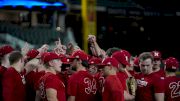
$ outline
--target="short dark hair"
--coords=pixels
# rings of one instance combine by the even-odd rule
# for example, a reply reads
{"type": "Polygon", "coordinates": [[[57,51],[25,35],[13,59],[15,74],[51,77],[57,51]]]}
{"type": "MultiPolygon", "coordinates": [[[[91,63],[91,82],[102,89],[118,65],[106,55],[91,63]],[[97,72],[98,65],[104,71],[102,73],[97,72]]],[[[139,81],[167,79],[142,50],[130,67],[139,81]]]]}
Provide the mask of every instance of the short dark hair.
{"type": "Polygon", "coordinates": [[[86,60],[82,60],[82,65],[87,68],[89,67],[88,61],[86,60]]]}
{"type": "Polygon", "coordinates": [[[109,48],[106,52],[106,53],[109,57],[115,52],[121,50],[120,48],[114,47],[113,48],[109,48]]]}
{"type": "Polygon", "coordinates": [[[23,56],[20,51],[15,51],[11,53],[10,52],[9,59],[10,65],[11,65],[19,61],[23,56]]]}
{"type": "Polygon", "coordinates": [[[46,69],[50,67],[49,62],[43,64],[46,69]]]}
{"type": "MultiPolygon", "coordinates": [[[[84,66],[86,68],[90,67],[89,66],[88,61],[86,60],[81,60],[83,62],[81,63],[83,67],[84,66]]],[[[79,61],[80,59],[76,59],[79,61]]]]}
{"type": "Polygon", "coordinates": [[[139,57],[139,61],[143,61],[147,59],[151,59],[153,63],[154,59],[152,54],[150,53],[152,52],[144,52],[140,54],[139,57]]]}
{"type": "Polygon", "coordinates": [[[167,73],[168,72],[175,73],[177,70],[176,69],[166,68],[167,73]]]}

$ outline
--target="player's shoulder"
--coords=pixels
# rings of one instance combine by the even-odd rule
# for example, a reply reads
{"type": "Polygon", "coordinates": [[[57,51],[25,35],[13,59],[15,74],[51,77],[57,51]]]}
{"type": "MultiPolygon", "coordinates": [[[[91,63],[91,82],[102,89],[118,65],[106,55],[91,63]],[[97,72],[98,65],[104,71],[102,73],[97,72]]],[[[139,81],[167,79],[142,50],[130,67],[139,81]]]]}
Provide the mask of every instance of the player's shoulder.
{"type": "Polygon", "coordinates": [[[108,76],[105,78],[106,82],[111,82],[109,83],[119,81],[118,77],[116,76],[118,75],[111,75],[109,76],[108,76]]]}
{"type": "Polygon", "coordinates": [[[171,82],[176,81],[180,81],[180,77],[174,76],[170,77],[165,77],[165,82],[170,82],[173,81],[171,82]]]}
{"type": "Polygon", "coordinates": [[[47,79],[54,80],[58,79],[58,76],[52,73],[48,73],[50,72],[46,73],[43,77],[45,77],[47,79]]]}
{"type": "Polygon", "coordinates": [[[161,79],[161,77],[158,73],[154,72],[153,72],[150,77],[154,79],[161,79]]]}
{"type": "Polygon", "coordinates": [[[8,69],[4,67],[5,66],[0,66],[0,75],[6,71],[8,69]]]}
{"type": "Polygon", "coordinates": [[[17,71],[12,67],[9,67],[5,72],[5,76],[7,74],[11,74],[12,75],[16,74],[17,71]]]}
{"type": "Polygon", "coordinates": [[[74,82],[78,81],[79,77],[78,73],[76,72],[74,73],[69,77],[68,82],[71,83],[69,82],[74,82]]]}
{"type": "Polygon", "coordinates": [[[93,76],[91,75],[86,71],[79,71],[75,73],[70,77],[75,77],[82,78],[86,76],[93,76]]]}

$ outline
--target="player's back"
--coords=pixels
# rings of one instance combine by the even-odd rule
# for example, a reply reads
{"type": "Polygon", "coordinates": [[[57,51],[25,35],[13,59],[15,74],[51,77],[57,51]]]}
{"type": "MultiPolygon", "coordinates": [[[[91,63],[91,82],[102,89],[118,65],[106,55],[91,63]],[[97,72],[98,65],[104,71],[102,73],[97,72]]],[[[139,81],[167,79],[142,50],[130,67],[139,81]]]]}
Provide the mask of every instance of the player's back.
{"type": "Polygon", "coordinates": [[[95,101],[95,95],[97,90],[96,85],[96,81],[93,76],[92,76],[86,71],[80,71],[76,73],[71,76],[68,82],[68,95],[73,96],[75,96],[76,100],[75,98],[75,101],[95,101]]]}
{"type": "Polygon", "coordinates": [[[174,76],[170,77],[166,77],[165,80],[165,101],[180,101],[180,78],[176,77],[177,76],[174,76]]]}

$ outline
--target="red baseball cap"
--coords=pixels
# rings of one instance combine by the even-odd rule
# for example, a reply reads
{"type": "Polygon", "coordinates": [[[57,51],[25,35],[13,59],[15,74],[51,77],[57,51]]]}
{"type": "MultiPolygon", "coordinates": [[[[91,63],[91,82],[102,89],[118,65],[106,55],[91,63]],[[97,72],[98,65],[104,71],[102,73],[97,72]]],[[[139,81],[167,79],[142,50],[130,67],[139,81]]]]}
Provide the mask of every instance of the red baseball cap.
{"type": "Polygon", "coordinates": [[[40,52],[35,49],[30,49],[32,50],[29,50],[27,54],[26,54],[28,58],[28,59],[32,59],[36,57],[39,53],[40,52]]]}
{"type": "Polygon", "coordinates": [[[121,51],[117,51],[112,54],[112,58],[113,56],[117,61],[118,59],[118,62],[124,65],[126,65],[131,66],[129,62],[130,56],[130,54],[129,54],[124,51],[120,50],[121,51]]]}
{"type": "Polygon", "coordinates": [[[63,54],[59,54],[60,59],[61,58],[65,57],[65,55],[63,54]]]}
{"type": "Polygon", "coordinates": [[[15,50],[9,45],[5,45],[1,47],[0,50],[0,56],[2,57],[7,54],[15,50]]]}
{"type": "Polygon", "coordinates": [[[166,69],[174,69],[175,70],[179,68],[179,63],[177,59],[173,57],[170,57],[166,59],[164,65],[165,63],[166,69]]]}
{"type": "Polygon", "coordinates": [[[156,51],[153,51],[151,52],[155,60],[156,59],[161,59],[161,54],[162,56],[161,52],[154,50],[156,51]]]}
{"type": "Polygon", "coordinates": [[[128,62],[131,57],[130,51],[129,53],[127,50],[122,49],[121,51],[128,57],[128,62]]]}
{"type": "Polygon", "coordinates": [[[79,59],[88,61],[88,56],[85,52],[81,50],[78,50],[74,52],[71,56],[71,57],[68,58],[74,59],[78,58],[79,59]]]}
{"type": "Polygon", "coordinates": [[[139,59],[140,58],[136,57],[133,62],[134,66],[139,66],[139,59]]]}
{"type": "Polygon", "coordinates": [[[96,57],[92,57],[88,62],[88,64],[92,65],[90,64],[96,64],[97,65],[101,63],[102,61],[102,59],[96,57]]]}
{"type": "Polygon", "coordinates": [[[119,63],[115,58],[111,57],[109,57],[105,58],[102,62],[103,63],[98,66],[102,67],[110,65],[117,68],[119,67],[119,63]]]}
{"type": "Polygon", "coordinates": [[[64,65],[65,64],[70,64],[72,62],[71,59],[70,59],[65,56],[64,57],[60,57],[60,58],[64,65]]]}
{"type": "Polygon", "coordinates": [[[44,63],[46,63],[52,60],[56,59],[60,59],[58,55],[55,53],[51,52],[47,52],[43,54],[42,59],[44,63]]]}

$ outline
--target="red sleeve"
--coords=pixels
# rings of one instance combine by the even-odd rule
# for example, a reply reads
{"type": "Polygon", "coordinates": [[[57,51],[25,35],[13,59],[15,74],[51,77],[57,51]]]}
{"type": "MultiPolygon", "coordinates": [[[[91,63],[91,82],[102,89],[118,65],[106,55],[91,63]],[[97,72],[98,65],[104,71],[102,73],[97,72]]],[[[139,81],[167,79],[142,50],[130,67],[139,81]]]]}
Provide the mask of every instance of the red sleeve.
{"type": "Polygon", "coordinates": [[[114,91],[112,95],[112,101],[124,101],[123,96],[122,97],[119,91],[114,91]]]}
{"type": "Polygon", "coordinates": [[[28,84],[33,86],[34,83],[35,73],[36,72],[32,71],[30,72],[25,76],[26,80],[26,84],[27,82],[28,84]]]}
{"type": "Polygon", "coordinates": [[[4,68],[0,66],[0,75],[6,70],[4,68]]]}
{"type": "Polygon", "coordinates": [[[69,79],[68,81],[68,85],[67,94],[71,96],[76,96],[77,90],[77,78],[73,77],[76,75],[72,75],[69,79]]]}
{"type": "Polygon", "coordinates": [[[164,93],[164,89],[165,91],[164,86],[164,78],[162,77],[160,78],[155,80],[154,85],[154,89],[155,93],[164,93]]]}
{"type": "Polygon", "coordinates": [[[13,97],[14,93],[13,94],[14,84],[14,78],[16,77],[11,76],[14,74],[7,72],[9,71],[6,71],[3,77],[2,85],[3,87],[3,101],[14,101],[13,97]]]}
{"type": "Polygon", "coordinates": [[[126,79],[127,79],[125,75],[126,74],[118,73],[117,77],[118,77],[121,83],[124,90],[127,90],[126,83],[126,79]]]}
{"type": "MultiPolygon", "coordinates": [[[[118,86],[113,84],[112,80],[111,82],[107,82],[107,87],[109,89],[110,93],[108,93],[112,95],[111,97],[112,97],[112,101],[124,101],[124,95],[123,95],[123,92],[124,92],[123,88],[121,89],[120,88],[119,89],[118,86]]],[[[118,82],[114,81],[114,82],[118,83],[118,82]]],[[[120,83],[120,82],[119,83],[120,83]]]]}
{"type": "Polygon", "coordinates": [[[52,88],[57,90],[59,85],[58,86],[59,82],[55,76],[49,76],[48,78],[47,76],[45,87],[47,88],[45,89],[52,88]]]}
{"type": "Polygon", "coordinates": [[[37,90],[38,90],[39,86],[39,82],[40,78],[44,76],[45,74],[45,72],[36,72],[34,73],[34,77],[35,77],[33,81],[34,83],[34,89],[37,90]]]}

